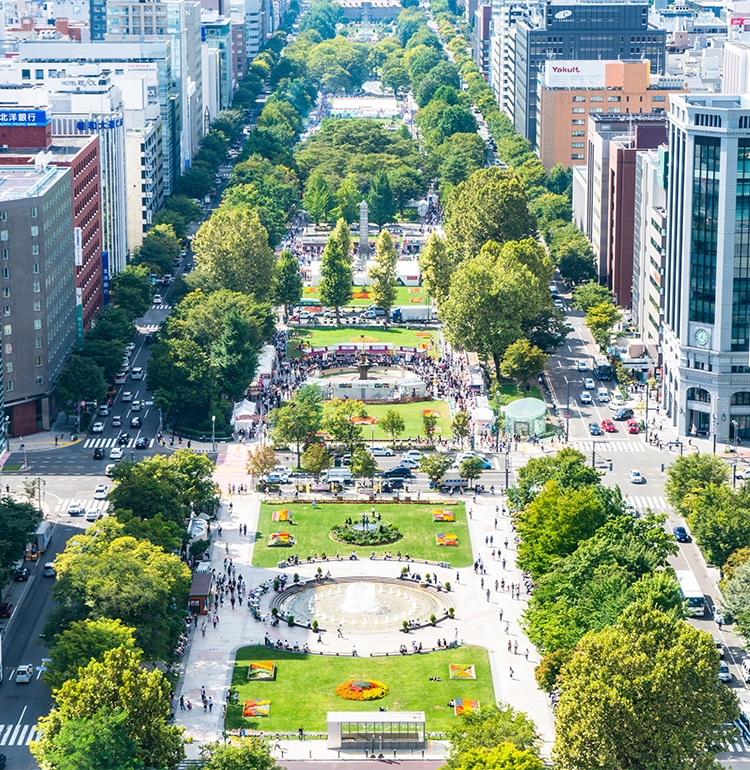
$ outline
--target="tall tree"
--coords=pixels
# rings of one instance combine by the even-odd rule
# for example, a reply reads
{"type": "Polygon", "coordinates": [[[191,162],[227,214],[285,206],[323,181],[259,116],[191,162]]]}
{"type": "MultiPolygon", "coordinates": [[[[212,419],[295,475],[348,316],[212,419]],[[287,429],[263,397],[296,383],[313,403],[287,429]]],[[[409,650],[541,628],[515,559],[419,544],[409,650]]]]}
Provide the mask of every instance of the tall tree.
{"type": "Polygon", "coordinates": [[[263,227],[256,212],[232,207],[220,207],[200,229],[193,241],[196,266],[213,280],[217,287],[244,293],[260,301],[268,300],[272,294],[274,258],[273,250],[269,247],[267,233],[263,227]]]}
{"type": "Polygon", "coordinates": [[[151,306],[151,281],[148,268],[131,264],[113,278],[110,285],[113,296],[113,304],[123,309],[130,319],[140,318],[151,306]]]}
{"type": "Polygon", "coordinates": [[[272,429],[274,440],[281,444],[290,443],[294,445],[297,457],[297,464],[299,468],[302,448],[316,442],[317,434],[321,427],[323,410],[321,396],[316,386],[305,386],[298,391],[294,398],[271,412],[269,416],[269,423],[272,429]]]}
{"type": "Polygon", "coordinates": [[[501,373],[504,377],[514,380],[518,386],[527,382],[530,378],[539,376],[544,369],[549,358],[540,348],[531,345],[527,339],[523,338],[513,343],[506,349],[501,366],[501,373]]]}
{"type": "Polygon", "coordinates": [[[379,422],[379,427],[386,433],[391,436],[391,440],[395,444],[396,439],[405,431],[405,422],[400,412],[394,409],[388,409],[379,422]]]}
{"type": "Polygon", "coordinates": [[[104,397],[107,385],[102,368],[92,359],[80,355],[74,354],[63,369],[57,382],[57,394],[65,410],[74,410],[77,406],[79,401],[98,401],[104,397]]]}
{"type": "Polygon", "coordinates": [[[396,169],[389,174],[389,179],[393,195],[400,214],[403,218],[405,207],[410,200],[415,199],[421,195],[424,189],[424,180],[422,174],[417,170],[405,167],[401,167],[396,169]]]}
{"type": "Polygon", "coordinates": [[[658,611],[645,611],[637,605],[632,605],[615,625],[583,637],[571,661],[564,669],[562,693],[558,704],[554,752],[555,764],[560,770],[598,770],[603,767],[672,770],[676,768],[719,768],[715,755],[728,742],[736,729],[732,724],[738,713],[736,695],[717,678],[719,658],[711,635],[658,611]]]}
{"type": "Polygon", "coordinates": [[[381,170],[376,173],[372,180],[368,197],[368,205],[369,219],[375,222],[381,227],[387,222],[392,221],[395,216],[396,210],[395,202],[388,175],[386,172],[381,170]]]}
{"type": "Polygon", "coordinates": [[[609,302],[604,302],[589,307],[586,313],[585,324],[592,334],[599,347],[603,350],[609,345],[612,329],[620,316],[619,309],[609,302]]]}
{"type": "Polygon", "coordinates": [[[352,456],[350,466],[352,473],[354,476],[372,479],[377,469],[377,464],[372,454],[363,447],[357,447],[352,456]]]}
{"type": "Polygon", "coordinates": [[[365,405],[360,401],[356,400],[331,399],[325,403],[323,411],[323,428],[328,432],[332,439],[345,446],[349,452],[353,453],[357,444],[362,440],[362,426],[352,418],[367,417],[365,405]]]}
{"type": "Polygon", "coordinates": [[[138,654],[122,646],[105,653],[102,661],[93,660],[74,678],[67,681],[54,694],[55,706],[48,716],[40,718],[37,738],[30,746],[32,753],[42,766],[46,767],[56,754],[59,747],[57,742],[67,724],[75,720],[92,721],[105,708],[126,714],[123,721],[127,737],[134,742],[135,757],[146,767],[174,770],[184,757],[182,728],[168,723],[170,711],[170,684],[159,668],[149,671],[141,668],[138,654]]]}
{"type": "Polygon", "coordinates": [[[451,458],[444,454],[437,452],[432,453],[423,453],[419,461],[419,470],[425,473],[431,485],[436,488],[439,486],[447,471],[451,466],[453,462],[451,458]]]}
{"type": "Polygon", "coordinates": [[[339,218],[331,234],[330,238],[338,244],[341,254],[346,262],[351,265],[353,263],[352,248],[352,243],[351,232],[348,224],[344,218],[339,218]]]}
{"type": "Polygon", "coordinates": [[[454,260],[459,262],[476,256],[484,244],[490,240],[501,243],[532,237],[536,234],[536,220],[529,210],[524,188],[514,173],[495,167],[476,171],[470,178],[453,189],[447,202],[445,214],[445,227],[448,250],[454,260]]]}
{"type": "Polygon", "coordinates": [[[613,294],[608,288],[597,283],[592,280],[577,287],[573,293],[572,303],[574,308],[585,313],[593,306],[608,302],[613,305],[613,294]]]}
{"type": "Polygon", "coordinates": [[[352,172],[342,181],[335,195],[336,204],[335,211],[336,218],[343,218],[346,222],[350,224],[358,221],[359,215],[359,208],[362,198],[362,196],[358,188],[356,177],[352,172]]]}
{"type": "Polygon", "coordinates": [[[310,176],[306,188],[303,204],[306,211],[316,225],[320,224],[321,221],[327,221],[333,206],[332,196],[329,184],[320,172],[316,171],[310,176]]]}
{"type": "Polygon", "coordinates": [[[298,305],[303,293],[303,283],[300,273],[298,261],[289,250],[283,250],[274,267],[274,295],[273,302],[284,307],[284,319],[288,318],[290,306],[298,305]]]}
{"type": "Polygon", "coordinates": [[[419,256],[419,264],[422,274],[422,281],[428,293],[436,302],[440,306],[448,298],[450,291],[450,283],[454,268],[454,264],[448,253],[446,242],[434,230],[429,236],[419,256]]]}
{"type": "Polygon", "coordinates": [[[465,411],[461,410],[456,412],[453,418],[451,427],[453,437],[459,440],[463,445],[463,441],[469,436],[469,414],[465,411]]]}
{"type": "Polygon", "coordinates": [[[666,496],[670,505],[686,516],[689,512],[689,508],[684,507],[685,498],[689,495],[700,492],[710,485],[721,485],[726,484],[730,472],[727,464],[715,455],[690,453],[677,458],[668,468],[665,489],[666,496]]]}
{"type": "Polygon", "coordinates": [[[31,502],[20,502],[9,496],[4,496],[0,501],[0,542],[0,585],[6,585],[9,581],[11,572],[28,543],[33,540],[33,535],[39,523],[39,514],[31,502]]]}
{"type": "Polygon", "coordinates": [[[376,242],[374,263],[370,268],[368,274],[371,280],[371,290],[373,301],[385,310],[387,321],[390,317],[390,312],[396,300],[397,290],[397,274],[396,270],[398,259],[398,255],[389,231],[385,228],[380,234],[376,242]]]}
{"type": "Polygon", "coordinates": [[[323,471],[331,467],[332,461],[330,454],[324,444],[317,443],[309,445],[302,454],[301,459],[301,466],[309,473],[318,478],[323,471]]]}
{"type": "Polygon", "coordinates": [[[258,365],[258,352],[253,321],[238,309],[233,308],[228,310],[221,323],[221,331],[210,352],[210,360],[217,373],[217,380],[222,392],[236,401],[247,389],[252,381],[258,365]]]}
{"type": "Polygon", "coordinates": [[[327,242],[322,255],[319,290],[320,301],[324,305],[335,309],[337,326],[340,322],[340,308],[351,300],[352,282],[352,266],[342,253],[339,241],[330,237],[327,242]]]}

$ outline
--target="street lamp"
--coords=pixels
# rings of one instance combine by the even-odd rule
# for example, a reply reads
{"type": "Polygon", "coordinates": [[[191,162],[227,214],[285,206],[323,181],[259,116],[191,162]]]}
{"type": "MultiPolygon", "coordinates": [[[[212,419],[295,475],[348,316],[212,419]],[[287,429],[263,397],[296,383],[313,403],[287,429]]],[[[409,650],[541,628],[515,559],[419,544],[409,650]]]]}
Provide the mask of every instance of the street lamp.
{"type": "Polygon", "coordinates": [[[734,451],[733,467],[732,482],[733,487],[737,486],[736,485],[736,476],[738,453],[739,431],[739,426],[737,420],[731,420],[731,424],[733,429],[734,451]]]}
{"type": "Polygon", "coordinates": [[[374,445],[374,423],[371,423],[371,449],[374,445]]]}
{"type": "Polygon", "coordinates": [[[216,451],[215,436],[215,424],[216,416],[212,414],[212,451],[216,451]]]}

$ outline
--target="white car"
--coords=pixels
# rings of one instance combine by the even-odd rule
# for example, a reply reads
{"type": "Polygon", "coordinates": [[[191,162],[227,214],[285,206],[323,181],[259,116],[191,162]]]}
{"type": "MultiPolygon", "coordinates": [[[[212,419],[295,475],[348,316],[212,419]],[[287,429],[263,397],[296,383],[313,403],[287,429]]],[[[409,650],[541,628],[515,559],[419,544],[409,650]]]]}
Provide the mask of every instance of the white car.
{"type": "Polygon", "coordinates": [[[400,462],[400,466],[411,469],[411,470],[418,469],[420,464],[417,460],[407,457],[403,457],[400,462]]]}
{"type": "Polygon", "coordinates": [[[389,457],[394,456],[394,452],[390,449],[385,447],[379,446],[372,446],[368,447],[367,451],[375,457],[380,456],[389,457]]]}
{"type": "Polygon", "coordinates": [[[733,677],[731,672],[727,663],[723,661],[720,661],[718,673],[718,678],[723,682],[728,683],[732,681],[733,677]]]}
{"type": "Polygon", "coordinates": [[[95,422],[91,427],[91,432],[94,433],[102,433],[104,430],[104,423],[100,422],[95,422]]]}
{"type": "Polygon", "coordinates": [[[417,450],[409,450],[401,454],[401,459],[409,458],[418,461],[422,455],[421,451],[417,450]]]}
{"type": "Polygon", "coordinates": [[[123,450],[119,447],[113,447],[110,451],[110,459],[115,460],[121,460],[123,455],[123,450]]]}
{"type": "Polygon", "coordinates": [[[631,469],[629,472],[629,481],[634,484],[640,484],[645,483],[645,479],[642,475],[639,470],[631,469]]]}
{"type": "Polygon", "coordinates": [[[17,667],[15,675],[15,683],[28,683],[32,681],[33,677],[34,668],[32,664],[25,664],[17,667]]]}
{"type": "Polygon", "coordinates": [[[163,300],[162,296],[160,294],[156,294],[153,298],[153,304],[156,305],[161,304],[163,300]]]}
{"type": "Polygon", "coordinates": [[[743,469],[737,469],[735,475],[737,479],[745,480],[750,479],[750,468],[745,468],[743,469]]]}
{"type": "Polygon", "coordinates": [[[559,309],[563,309],[566,307],[561,299],[554,299],[553,303],[555,308],[559,309]]]}
{"type": "Polygon", "coordinates": [[[584,372],[588,370],[588,365],[586,361],[582,360],[578,360],[576,364],[576,367],[577,371],[584,372]]]}
{"type": "Polygon", "coordinates": [[[593,402],[590,392],[586,391],[582,391],[580,398],[580,402],[583,404],[592,404],[593,402]]]}
{"type": "Polygon", "coordinates": [[[85,514],[84,507],[77,503],[71,503],[68,509],[68,514],[71,516],[80,516],[85,514]]]}
{"type": "Polygon", "coordinates": [[[94,522],[101,518],[101,513],[96,510],[91,510],[86,513],[85,520],[89,522],[94,522]]]}
{"type": "Polygon", "coordinates": [[[108,464],[105,469],[105,474],[109,477],[111,477],[113,472],[117,465],[113,464],[108,464]]]}
{"type": "Polygon", "coordinates": [[[585,378],[584,381],[584,388],[588,390],[592,390],[596,388],[594,380],[591,378],[585,378]]]}
{"type": "Polygon", "coordinates": [[[131,342],[126,345],[126,350],[128,354],[132,353],[132,352],[135,348],[135,343],[131,342]]]}
{"type": "Polygon", "coordinates": [[[625,402],[619,394],[616,394],[611,397],[610,401],[609,406],[611,410],[616,411],[625,408],[625,402]]]}
{"type": "Polygon", "coordinates": [[[104,485],[98,485],[95,490],[93,495],[94,499],[99,500],[105,500],[108,492],[108,488],[104,485]]]}
{"type": "Polygon", "coordinates": [[[129,391],[127,391],[122,393],[121,400],[123,402],[131,402],[133,399],[133,393],[129,391]]]}

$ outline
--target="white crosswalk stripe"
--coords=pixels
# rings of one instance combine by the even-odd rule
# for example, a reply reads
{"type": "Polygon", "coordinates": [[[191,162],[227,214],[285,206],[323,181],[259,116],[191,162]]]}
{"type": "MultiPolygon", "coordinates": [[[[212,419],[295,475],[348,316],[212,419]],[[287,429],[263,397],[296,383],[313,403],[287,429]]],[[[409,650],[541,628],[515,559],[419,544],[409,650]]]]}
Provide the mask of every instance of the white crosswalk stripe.
{"type": "Polygon", "coordinates": [[[647,449],[647,445],[641,442],[624,440],[613,440],[599,439],[597,440],[575,440],[567,442],[570,446],[582,452],[590,454],[593,446],[595,446],[597,455],[602,456],[610,452],[642,452],[647,449]]]}
{"type": "Polygon", "coordinates": [[[655,513],[664,513],[670,511],[669,506],[665,498],[661,496],[637,496],[625,495],[625,500],[634,506],[638,512],[643,513],[648,509],[655,513]]]}
{"type": "Polygon", "coordinates": [[[738,734],[735,741],[727,746],[722,753],[732,753],[743,754],[750,753],[750,742],[740,734],[738,734]]]}
{"type": "Polygon", "coordinates": [[[106,510],[108,503],[106,500],[83,499],[75,498],[61,498],[55,507],[54,512],[66,512],[71,505],[76,504],[80,505],[85,511],[94,510],[102,511],[106,510]]]}
{"type": "Polygon", "coordinates": [[[173,307],[172,306],[168,304],[163,303],[161,304],[152,306],[152,309],[169,310],[173,307]]]}
{"type": "Polygon", "coordinates": [[[0,746],[17,746],[28,745],[34,740],[37,735],[37,730],[36,725],[28,724],[10,724],[8,725],[0,724],[0,746]]]}
{"type": "MultiPolygon", "coordinates": [[[[84,441],[84,448],[88,449],[101,448],[110,448],[116,446],[117,442],[117,437],[110,438],[92,438],[84,441]]],[[[136,440],[132,438],[128,440],[127,445],[123,445],[123,448],[133,448],[136,440]]]]}
{"type": "Polygon", "coordinates": [[[144,324],[137,327],[140,332],[145,334],[158,332],[160,325],[158,324],[144,324]]]}

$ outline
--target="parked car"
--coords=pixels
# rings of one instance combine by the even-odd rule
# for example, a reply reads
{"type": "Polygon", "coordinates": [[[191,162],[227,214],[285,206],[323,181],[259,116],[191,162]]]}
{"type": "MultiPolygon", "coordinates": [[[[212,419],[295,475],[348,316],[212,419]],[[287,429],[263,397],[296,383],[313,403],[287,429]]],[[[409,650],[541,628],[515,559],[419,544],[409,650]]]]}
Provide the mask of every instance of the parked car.
{"type": "Polygon", "coordinates": [[[375,457],[382,456],[389,457],[394,456],[394,451],[386,447],[378,446],[372,446],[367,448],[367,451],[375,457]]]}
{"type": "Polygon", "coordinates": [[[13,609],[13,605],[9,603],[5,602],[0,604],[0,618],[10,618],[12,614],[13,609]]]}
{"type": "Polygon", "coordinates": [[[411,469],[419,469],[420,462],[412,458],[407,457],[401,459],[400,464],[403,467],[411,469]]]}
{"type": "Polygon", "coordinates": [[[635,469],[630,469],[628,473],[630,483],[635,484],[641,484],[645,483],[645,479],[642,475],[639,470],[635,469]]]}
{"type": "Polygon", "coordinates": [[[714,640],[715,645],[720,658],[721,659],[725,658],[726,650],[724,644],[718,640],[714,640]]]}
{"type": "Polygon", "coordinates": [[[690,543],[692,539],[686,528],[684,526],[678,525],[673,528],[673,534],[677,542],[684,543],[690,543]]]}
{"type": "Polygon", "coordinates": [[[729,668],[728,664],[724,661],[720,661],[718,675],[718,677],[722,682],[727,683],[731,682],[733,678],[733,675],[729,668]]]}
{"type": "Polygon", "coordinates": [[[109,477],[111,477],[115,468],[117,467],[116,464],[109,463],[105,468],[105,475],[109,477]]]}
{"type": "Polygon", "coordinates": [[[417,450],[408,450],[403,452],[400,459],[404,459],[408,458],[413,459],[419,461],[422,455],[421,451],[417,450]]]}
{"type": "Polygon", "coordinates": [[[597,436],[603,435],[602,428],[596,423],[589,423],[588,428],[590,435],[597,436]]]}
{"type": "Polygon", "coordinates": [[[263,481],[267,484],[289,484],[289,478],[287,474],[279,473],[275,471],[269,472],[263,481]]]}
{"type": "Polygon", "coordinates": [[[617,428],[612,421],[608,419],[603,419],[601,425],[602,429],[607,433],[617,432],[617,428]]]}
{"type": "Polygon", "coordinates": [[[30,573],[28,567],[19,567],[14,570],[13,575],[13,580],[16,582],[24,582],[28,581],[30,573]]]}
{"type": "Polygon", "coordinates": [[[634,419],[629,419],[627,423],[627,430],[629,434],[640,434],[640,428],[638,422],[634,419]]]}
{"type": "Polygon", "coordinates": [[[385,470],[382,475],[382,478],[386,479],[397,478],[409,478],[413,475],[411,469],[402,465],[385,470]]]}
{"type": "Polygon", "coordinates": [[[390,478],[383,481],[381,485],[381,492],[388,493],[403,489],[405,485],[405,480],[402,478],[390,478]]]}

